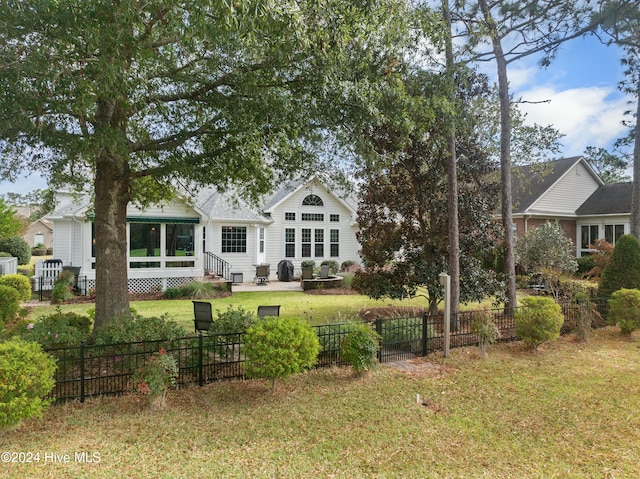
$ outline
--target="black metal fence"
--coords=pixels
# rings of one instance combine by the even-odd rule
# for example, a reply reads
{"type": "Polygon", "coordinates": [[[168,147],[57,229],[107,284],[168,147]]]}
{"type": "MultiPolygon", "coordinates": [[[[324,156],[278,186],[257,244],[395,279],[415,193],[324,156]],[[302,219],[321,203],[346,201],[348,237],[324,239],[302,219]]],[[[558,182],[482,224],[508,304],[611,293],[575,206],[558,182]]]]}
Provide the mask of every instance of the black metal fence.
{"type": "MultiPolygon", "coordinates": [[[[165,340],[103,345],[82,344],[78,346],[53,348],[45,350],[57,359],[56,384],[50,397],[59,401],[75,399],[82,401],[87,397],[124,393],[132,389],[131,377],[153,354],[162,348],[175,357],[179,368],[179,375],[176,382],[178,387],[190,384],[202,385],[214,381],[244,377],[244,356],[243,352],[244,332],[224,335],[206,335],[190,336],[173,340],[165,340]]],[[[378,357],[381,364],[425,355],[444,350],[443,315],[424,315],[416,317],[384,319],[377,318],[372,325],[381,337],[381,345],[378,357]]],[[[340,342],[352,329],[354,323],[342,323],[314,327],[319,339],[321,348],[316,367],[324,367],[345,364],[340,355],[340,342]]],[[[473,346],[479,342],[479,338],[471,326],[477,312],[462,312],[452,322],[450,337],[451,347],[473,346]]],[[[561,304],[565,318],[565,331],[570,329],[580,315],[590,315],[595,326],[599,326],[605,311],[604,306],[591,303],[561,304]]],[[[501,309],[482,311],[492,316],[501,334],[501,341],[516,340],[514,314],[507,314],[501,309]]]]}
{"type": "MultiPolygon", "coordinates": [[[[34,289],[38,291],[40,301],[44,301],[46,298],[50,298],[57,277],[45,276],[41,276],[34,279],[36,283],[34,289]]],[[[86,296],[88,292],[88,281],[86,276],[76,275],[72,287],[75,293],[84,296],[86,296]]]]}

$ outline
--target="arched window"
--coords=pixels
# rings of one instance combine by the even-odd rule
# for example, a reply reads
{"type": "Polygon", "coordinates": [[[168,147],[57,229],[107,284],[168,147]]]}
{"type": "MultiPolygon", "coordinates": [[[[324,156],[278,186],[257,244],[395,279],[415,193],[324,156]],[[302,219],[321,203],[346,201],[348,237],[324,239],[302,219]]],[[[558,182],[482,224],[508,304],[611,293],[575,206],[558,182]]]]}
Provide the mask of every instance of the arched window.
{"type": "Polygon", "coordinates": [[[303,199],[302,205],[305,206],[324,206],[322,199],[318,196],[314,194],[310,194],[303,199]]]}

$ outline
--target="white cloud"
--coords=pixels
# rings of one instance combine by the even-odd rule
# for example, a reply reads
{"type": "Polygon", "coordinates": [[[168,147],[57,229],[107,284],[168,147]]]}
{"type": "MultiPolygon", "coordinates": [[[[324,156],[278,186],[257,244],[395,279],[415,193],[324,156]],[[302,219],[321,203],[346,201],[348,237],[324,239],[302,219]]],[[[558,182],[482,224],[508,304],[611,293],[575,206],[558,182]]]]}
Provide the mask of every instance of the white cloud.
{"type": "Polygon", "coordinates": [[[587,146],[606,147],[619,138],[626,135],[627,129],[621,124],[625,117],[624,112],[629,109],[628,98],[624,97],[614,87],[591,87],[573,88],[562,90],[548,87],[536,87],[516,93],[524,100],[534,102],[549,100],[549,103],[536,104],[526,103],[520,105],[520,109],[527,114],[527,122],[553,126],[566,136],[561,140],[564,146],[563,153],[568,156],[581,154],[587,146]]]}

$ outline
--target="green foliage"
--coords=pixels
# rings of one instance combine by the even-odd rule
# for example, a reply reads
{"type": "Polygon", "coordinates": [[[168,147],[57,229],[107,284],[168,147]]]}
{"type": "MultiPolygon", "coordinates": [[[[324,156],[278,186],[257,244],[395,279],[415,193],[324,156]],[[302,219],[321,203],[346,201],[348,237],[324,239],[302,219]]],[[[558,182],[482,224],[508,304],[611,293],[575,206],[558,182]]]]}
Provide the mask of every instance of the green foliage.
{"type": "Polygon", "coordinates": [[[132,308],[130,318],[116,318],[109,322],[107,326],[96,331],[94,335],[96,344],[109,344],[159,340],[172,340],[184,337],[185,333],[184,329],[175,321],[171,320],[166,316],[156,317],[144,317],[140,315],[132,308]]]}
{"type": "Polygon", "coordinates": [[[515,248],[516,262],[523,270],[529,273],[542,272],[549,276],[575,272],[578,266],[575,256],[575,246],[571,240],[563,235],[562,229],[558,223],[548,222],[529,231],[523,236],[517,239],[515,248]]]}
{"type": "Polygon", "coordinates": [[[20,236],[10,236],[12,237],[0,238],[0,251],[6,252],[11,254],[11,256],[16,257],[19,265],[27,265],[31,258],[31,249],[26,241],[20,236]]]}
{"type": "Polygon", "coordinates": [[[354,261],[352,260],[348,260],[343,262],[342,263],[340,266],[340,271],[346,271],[350,268],[358,264],[354,261]]]}
{"type": "Polygon", "coordinates": [[[190,282],[180,287],[181,296],[186,297],[192,299],[207,299],[212,297],[215,293],[220,291],[214,284],[206,282],[202,282],[194,281],[195,282],[190,282]]]}
{"type": "Polygon", "coordinates": [[[287,318],[267,317],[262,321],[258,322],[248,329],[245,338],[245,353],[247,360],[245,372],[250,377],[271,379],[274,388],[276,378],[283,378],[302,371],[313,366],[316,361],[320,346],[316,335],[313,330],[306,322],[296,318],[287,318]]]}
{"type": "Polygon", "coordinates": [[[621,288],[632,289],[640,289],[640,245],[637,239],[631,235],[623,235],[616,243],[608,263],[604,268],[600,277],[598,292],[599,295],[605,298],[611,296],[613,292],[621,288]]]}
{"type": "Polygon", "coordinates": [[[596,266],[595,258],[591,255],[587,255],[579,258],[577,260],[578,265],[577,272],[580,276],[584,276],[596,266]]]}
{"type": "Polygon", "coordinates": [[[0,276],[0,285],[3,285],[12,287],[18,291],[21,301],[27,301],[31,299],[31,294],[32,292],[30,279],[25,276],[21,274],[10,274],[8,275],[0,276]]]}
{"type": "Polygon", "coordinates": [[[39,417],[52,400],[44,399],[52,390],[55,384],[53,377],[56,369],[56,362],[52,357],[44,353],[39,345],[16,338],[0,343],[0,425],[4,427],[12,427],[18,425],[22,420],[34,417],[39,417]]]}
{"type": "Polygon", "coordinates": [[[150,401],[165,394],[168,388],[174,386],[179,373],[177,362],[174,356],[167,353],[165,349],[161,349],[149,358],[142,367],[133,374],[132,379],[136,392],[143,395],[149,395],[150,401]]]}
{"type": "Polygon", "coordinates": [[[493,248],[499,234],[490,214],[497,202],[498,186],[489,157],[481,146],[474,128],[475,118],[468,106],[487,91],[485,80],[462,68],[458,73],[461,87],[455,95],[466,99],[455,106],[450,103],[450,92],[443,85],[441,76],[428,71],[413,71],[402,78],[404,90],[402,97],[391,99],[385,104],[387,117],[383,124],[373,126],[363,133],[380,160],[365,164],[362,174],[363,180],[357,219],[360,229],[357,234],[365,269],[356,273],[353,288],[372,297],[407,298],[420,294],[427,295],[432,309],[443,297],[443,289],[437,276],[448,269],[449,247],[450,243],[447,214],[447,194],[446,167],[450,152],[442,146],[448,143],[451,108],[455,108],[458,125],[462,130],[458,140],[458,192],[460,267],[460,298],[462,302],[481,300],[496,293],[501,288],[496,273],[483,267],[486,257],[493,248]]]}
{"type": "MultiPolygon", "coordinates": [[[[23,222],[16,215],[16,210],[5,202],[4,198],[0,198],[0,238],[6,238],[18,236],[24,227],[23,222]]],[[[8,251],[0,247],[0,250],[8,251]]]]}
{"type": "Polygon", "coordinates": [[[89,337],[91,330],[91,319],[87,316],[80,315],[73,312],[63,313],[58,306],[54,313],[44,316],[39,317],[34,323],[30,323],[22,336],[26,340],[38,342],[44,349],[62,346],[73,346],[78,345],[89,337]]]}
{"type": "Polygon", "coordinates": [[[609,301],[609,310],[608,321],[620,327],[622,334],[629,335],[635,330],[640,328],[640,290],[636,289],[631,289],[621,288],[613,293],[609,301]]]}
{"type": "Polygon", "coordinates": [[[63,270],[55,279],[53,287],[51,291],[51,303],[54,304],[61,303],[70,300],[73,296],[73,289],[75,278],[74,274],[70,271],[63,270]]]}
{"type": "Polygon", "coordinates": [[[369,325],[363,324],[355,324],[351,329],[348,335],[342,338],[340,346],[340,352],[341,358],[351,365],[356,373],[370,370],[378,364],[377,355],[379,348],[380,337],[369,325]]]}
{"type": "Polygon", "coordinates": [[[629,166],[628,161],[622,156],[610,153],[605,148],[598,148],[591,146],[587,146],[583,154],[584,157],[602,180],[604,183],[611,184],[629,181],[630,177],[624,173],[629,166]]]}
{"type": "Polygon", "coordinates": [[[0,329],[5,324],[14,320],[20,308],[20,294],[15,288],[8,286],[0,285],[0,329]]]}
{"type": "Polygon", "coordinates": [[[522,339],[529,349],[535,349],[544,342],[556,340],[559,336],[564,320],[560,306],[553,299],[545,297],[536,297],[530,296],[521,299],[522,306],[516,311],[515,318],[516,325],[515,332],[518,337],[522,339]]]}
{"type": "Polygon", "coordinates": [[[225,311],[216,310],[216,317],[211,325],[210,334],[227,334],[245,332],[256,322],[256,317],[252,312],[244,310],[240,305],[236,310],[230,304],[225,311]]]}
{"type": "Polygon", "coordinates": [[[496,324],[495,319],[489,311],[479,311],[474,316],[471,326],[471,331],[479,336],[479,346],[482,353],[486,355],[487,346],[494,343],[501,335],[500,331],[496,324]]]}
{"type": "Polygon", "coordinates": [[[301,268],[310,268],[314,269],[316,265],[316,262],[313,260],[303,260],[301,263],[301,268]]]}
{"type": "Polygon", "coordinates": [[[344,142],[351,135],[358,139],[357,126],[366,115],[376,115],[379,91],[395,87],[388,75],[394,76],[409,37],[404,2],[397,0],[366,2],[324,1],[321,7],[314,1],[259,2],[163,1],[161,8],[149,1],[136,4],[90,0],[74,3],[45,0],[28,5],[0,2],[2,23],[0,95],[0,175],[10,178],[25,170],[45,170],[53,183],[85,188],[87,170],[95,177],[96,269],[105,275],[105,286],[98,288],[96,327],[106,324],[110,317],[125,313],[128,305],[125,249],[107,248],[107,244],[126,243],[124,210],[131,200],[144,206],[175,196],[175,176],[194,185],[217,185],[220,191],[232,187],[239,197],[256,200],[278,183],[302,171],[316,171],[321,163],[330,172],[332,155],[322,155],[322,140],[333,134],[344,142]],[[102,301],[105,294],[115,294],[116,299],[102,301]]]}
{"type": "MultiPolygon", "coordinates": [[[[384,344],[392,344],[394,349],[416,351],[420,350],[423,333],[422,318],[398,318],[385,320],[384,319],[382,327],[382,339],[384,344]]],[[[439,336],[432,324],[427,323],[427,339],[431,339],[439,336]]]]}

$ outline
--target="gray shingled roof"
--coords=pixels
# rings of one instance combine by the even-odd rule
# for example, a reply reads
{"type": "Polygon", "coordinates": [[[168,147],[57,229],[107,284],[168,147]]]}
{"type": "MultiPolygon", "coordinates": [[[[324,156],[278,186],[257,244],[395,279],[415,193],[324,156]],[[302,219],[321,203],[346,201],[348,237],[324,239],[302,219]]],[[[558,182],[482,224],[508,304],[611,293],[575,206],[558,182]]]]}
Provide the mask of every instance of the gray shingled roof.
{"type": "Polygon", "coordinates": [[[557,181],[575,164],[582,158],[577,156],[542,163],[523,166],[514,168],[512,176],[513,213],[523,213],[546,191],[557,181]]]}
{"type": "Polygon", "coordinates": [[[600,187],[576,210],[576,214],[580,216],[616,214],[630,214],[631,210],[632,196],[632,183],[625,183],[607,184],[600,187]]]}
{"type": "Polygon", "coordinates": [[[212,219],[221,220],[242,220],[262,222],[271,221],[260,213],[246,204],[241,200],[236,198],[229,192],[222,193],[213,188],[209,188],[201,191],[195,199],[195,205],[212,219]]]}

